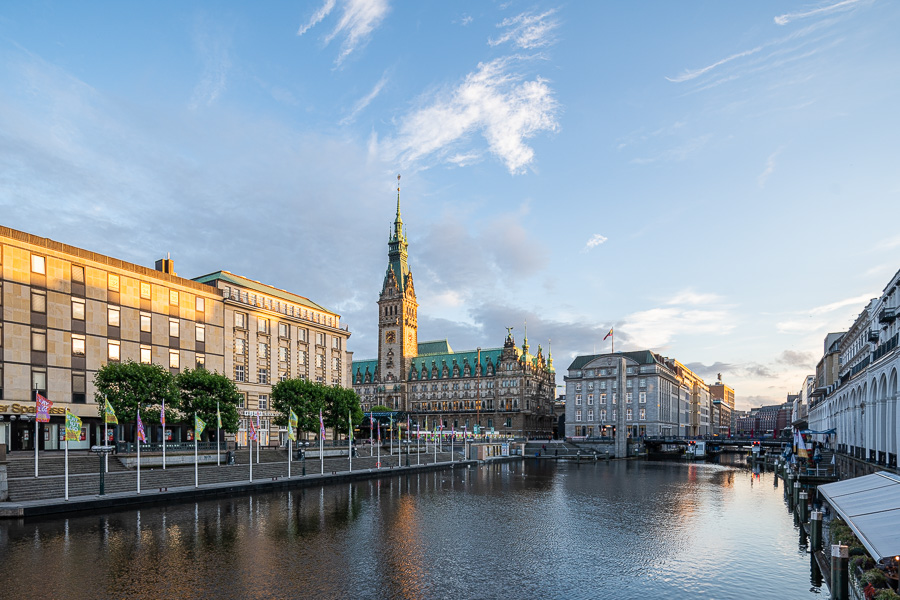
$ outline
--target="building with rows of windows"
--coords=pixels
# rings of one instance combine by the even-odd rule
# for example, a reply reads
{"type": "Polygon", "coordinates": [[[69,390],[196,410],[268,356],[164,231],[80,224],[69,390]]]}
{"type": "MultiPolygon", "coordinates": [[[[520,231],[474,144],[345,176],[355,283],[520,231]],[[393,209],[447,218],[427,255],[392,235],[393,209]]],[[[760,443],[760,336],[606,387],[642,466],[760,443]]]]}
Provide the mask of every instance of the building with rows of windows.
{"type": "MultiPolygon", "coordinates": [[[[728,435],[717,420],[716,399],[710,392],[710,386],[679,361],[661,356],[649,350],[577,356],[569,366],[566,378],[566,437],[613,437],[618,414],[617,380],[624,374],[626,380],[626,392],[623,404],[628,437],[728,435]],[[625,357],[627,371],[622,375],[617,367],[619,359],[625,357]]],[[[721,403],[733,409],[734,391],[720,380],[716,384],[722,391],[721,403]]]]}
{"type": "Polygon", "coordinates": [[[543,437],[552,435],[554,424],[555,373],[549,351],[545,359],[541,346],[533,356],[526,335],[520,348],[509,330],[502,347],[484,348],[460,352],[454,351],[446,340],[419,342],[417,328],[417,302],[412,275],[408,263],[408,243],[403,228],[398,194],[397,211],[392,234],[388,244],[388,265],[378,303],[378,357],[370,360],[357,360],[352,363],[352,386],[359,396],[364,410],[380,405],[398,411],[410,413],[411,425],[431,430],[437,422],[446,430],[491,432],[506,435],[543,437]]]}
{"type": "MultiPolygon", "coordinates": [[[[53,402],[51,422],[41,426],[37,441],[39,449],[58,449],[66,408],[83,419],[82,439],[69,447],[88,447],[102,442],[102,425],[94,398],[93,374],[111,360],[162,364],[174,374],[188,368],[202,367],[233,377],[244,397],[244,411],[266,411],[272,380],[284,377],[305,377],[349,387],[350,355],[343,350],[350,332],[340,328],[340,316],[298,296],[223,271],[193,280],[176,276],[170,259],[157,260],[155,270],[4,227],[0,227],[0,440],[12,450],[34,449],[34,396],[39,392],[53,402]]],[[[163,433],[161,426],[148,426],[149,441],[185,441],[190,431],[171,423],[163,433]]],[[[269,435],[269,412],[261,419],[266,428],[263,443],[278,444],[284,433],[269,435]]],[[[118,435],[130,440],[133,433],[123,424],[118,435]]]]}

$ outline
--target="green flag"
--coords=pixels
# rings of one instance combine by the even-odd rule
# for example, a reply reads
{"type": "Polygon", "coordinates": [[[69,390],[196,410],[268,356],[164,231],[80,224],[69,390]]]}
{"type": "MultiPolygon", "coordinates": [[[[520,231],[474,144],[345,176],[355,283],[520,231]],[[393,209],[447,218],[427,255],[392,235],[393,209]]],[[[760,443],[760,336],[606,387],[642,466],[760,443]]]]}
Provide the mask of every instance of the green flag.
{"type": "Polygon", "coordinates": [[[296,429],[298,425],[298,417],[291,408],[289,411],[288,436],[290,440],[295,441],[297,438],[296,429]]]}
{"type": "Polygon", "coordinates": [[[199,440],[200,437],[206,426],[205,422],[198,417],[200,416],[195,415],[195,441],[199,440]]]}
{"type": "Polygon", "coordinates": [[[106,423],[118,424],[117,417],[112,406],[108,400],[105,401],[104,418],[106,423]]]}
{"type": "Polygon", "coordinates": [[[222,421],[218,403],[217,404],[217,427],[221,429],[222,427],[222,421]]]}

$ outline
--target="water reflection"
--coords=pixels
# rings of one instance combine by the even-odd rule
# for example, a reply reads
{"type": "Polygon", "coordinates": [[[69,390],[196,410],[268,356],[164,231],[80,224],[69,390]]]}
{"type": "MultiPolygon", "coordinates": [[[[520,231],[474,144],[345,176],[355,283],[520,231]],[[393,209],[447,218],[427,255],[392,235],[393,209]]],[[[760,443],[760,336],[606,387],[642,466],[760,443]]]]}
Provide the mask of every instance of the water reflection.
{"type": "Polygon", "coordinates": [[[812,594],[821,583],[783,505],[782,495],[769,483],[772,473],[755,473],[729,465],[682,464],[627,461],[564,463],[530,461],[397,476],[379,480],[55,520],[0,523],[0,571],[5,597],[186,597],[253,598],[313,597],[394,598],[746,598],[801,598],[812,594]]]}

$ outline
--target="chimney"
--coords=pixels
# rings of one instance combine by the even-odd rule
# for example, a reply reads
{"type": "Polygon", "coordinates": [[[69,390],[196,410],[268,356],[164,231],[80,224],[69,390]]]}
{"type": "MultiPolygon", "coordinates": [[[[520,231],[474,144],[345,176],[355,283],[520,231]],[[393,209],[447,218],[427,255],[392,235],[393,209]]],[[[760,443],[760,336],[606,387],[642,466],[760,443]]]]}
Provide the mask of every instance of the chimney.
{"type": "Polygon", "coordinates": [[[174,261],[170,259],[168,252],[166,258],[157,260],[155,264],[155,269],[158,271],[175,276],[177,275],[174,270],[174,261]]]}

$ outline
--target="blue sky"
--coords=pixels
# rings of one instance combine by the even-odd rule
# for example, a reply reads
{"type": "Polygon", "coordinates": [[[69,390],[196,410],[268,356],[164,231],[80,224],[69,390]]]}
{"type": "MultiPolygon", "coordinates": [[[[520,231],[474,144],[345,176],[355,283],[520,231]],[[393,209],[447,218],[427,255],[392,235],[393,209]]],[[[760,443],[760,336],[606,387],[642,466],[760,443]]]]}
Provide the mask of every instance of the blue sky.
{"type": "Polygon", "coordinates": [[[344,315],[356,359],[375,356],[376,302],[386,265],[388,228],[395,211],[397,173],[419,303],[420,340],[446,337],[457,350],[500,345],[509,325],[520,340],[526,320],[531,346],[551,342],[559,379],[574,355],[609,350],[604,334],[615,326],[617,349],[650,348],[688,364],[712,382],[720,371],[742,407],[783,400],[815,368],[826,332],[844,330],[900,266],[900,142],[900,4],[883,0],[804,2],[398,2],[394,0],[332,0],[296,3],[156,2],[21,2],[0,4],[0,200],[1,224],[148,266],[169,251],[180,274],[190,278],[222,268],[304,295],[344,315]]]}

